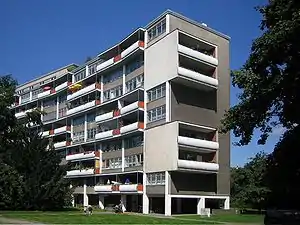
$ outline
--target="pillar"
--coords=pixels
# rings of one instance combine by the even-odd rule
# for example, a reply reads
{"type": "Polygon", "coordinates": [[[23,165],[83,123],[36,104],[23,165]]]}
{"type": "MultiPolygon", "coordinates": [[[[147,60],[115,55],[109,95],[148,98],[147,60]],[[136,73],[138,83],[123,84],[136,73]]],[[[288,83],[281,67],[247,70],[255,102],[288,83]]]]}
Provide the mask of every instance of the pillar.
{"type": "Polygon", "coordinates": [[[123,96],[126,92],[126,84],[125,80],[126,72],[126,66],[124,63],[123,68],[122,82],[122,86],[123,96]]]}
{"type": "Polygon", "coordinates": [[[200,215],[201,213],[201,209],[204,208],[205,208],[205,198],[203,197],[199,199],[198,198],[197,209],[197,214],[200,215]]]}
{"type": "Polygon", "coordinates": [[[169,193],[169,180],[170,182],[169,172],[167,171],[165,171],[165,216],[171,216],[171,197],[169,193]]]}
{"type": "Polygon", "coordinates": [[[84,142],[88,141],[87,140],[87,113],[85,113],[84,117],[85,115],[84,128],[84,142]]]}
{"type": "MultiPolygon", "coordinates": [[[[73,194],[71,195],[72,201],[72,206],[75,207],[75,199],[73,194]]],[[[70,184],[70,188],[71,190],[73,186],[71,185],[73,184],[70,184]]]]}
{"type": "Polygon", "coordinates": [[[122,153],[122,172],[126,171],[125,170],[125,142],[123,138],[122,141],[122,147],[121,145],[122,151],[121,149],[122,153]]]}
{"type": "Polygon", "coordinates": [[[88,206],[89,205],[87,192],[87,188],[86,181],[84,181],[83,192],[83,206],[88,206]]]}
{"type": "Polygon", "coordinates": [[[121,201],[122,201],[124,205],[126,210],[127,210],[127,196],[125,195],[121,195],[121,201]]]}
{"type": "Polygon", "coordinates": [[[99,195],[99,207],[100,209],[104,209],[104,196],[103,195],[99,195]]]}
{"type": "Polygon", "coordinates": [[[149,214],[149,198],[146,193],[146,191],[147,177],[146,173],[143,173],[143,214],[149,214]]]}
{"type": "Polygon", "coordinates": [[[177,198],[176,201],[176,207],[177,213],[181,213],[182,211],[182,199],[181,198],[177,198]]]}
{"type": "Polygon", "coordinates": [[[229,210],[230,208],[230,198],[228,197],[226,197],[224,203],[224,208],[225,210],[229,210]]]}

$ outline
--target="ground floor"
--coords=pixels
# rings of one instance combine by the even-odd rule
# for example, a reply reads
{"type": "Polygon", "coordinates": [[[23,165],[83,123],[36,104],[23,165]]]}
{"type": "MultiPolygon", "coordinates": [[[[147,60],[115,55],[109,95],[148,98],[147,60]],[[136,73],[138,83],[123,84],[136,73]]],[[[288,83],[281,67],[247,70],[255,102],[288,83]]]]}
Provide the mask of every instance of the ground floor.
{"type": "Polygon", "coordinates": [[[74,198],[73,202],[74,206],[83,205],[92,205],[101,209],[112,210],[114,206],[118,204],[122,201],[125,207],[127,212],[138,212],[146,214],[153,213],[163,214],[168,216],[176,214],[208,214],[211,209],[217,209],[221,208],[225,209],[229,209],[229,196],[211,196],[207,195],[203,196],[193,195],[157,195],[135,194],[127,193],[125,194],[74,194],[74,198]]]}

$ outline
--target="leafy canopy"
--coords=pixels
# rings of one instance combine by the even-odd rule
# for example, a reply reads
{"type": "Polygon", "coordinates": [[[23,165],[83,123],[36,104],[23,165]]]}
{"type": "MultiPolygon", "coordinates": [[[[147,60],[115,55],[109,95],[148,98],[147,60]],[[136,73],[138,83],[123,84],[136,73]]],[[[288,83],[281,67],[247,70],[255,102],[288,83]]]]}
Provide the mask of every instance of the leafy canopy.
{"type": "Polygon", "coordinates": [[[226,132],[233,130],[234,135],[240,138],[239,145],[247,145],[251,140],[255,129],[259,129],[261,134],[257,144],[264,144],[275,125],[276,126],[280,124],[288,130],[292,129],[300,123],[300,107],[297,106],[300,101],[300,44],[299,40],[300,28],[300,5],[298,0],[269,0],[267,5],[256,9],[264,16],[259,27],[264,33],[253,42],[249,58],[240,70],[232,72],[233,84],[243,91],[238,97],[240,102],[231,108],[227,113],[222,123],[221,131],[226,132]]]}

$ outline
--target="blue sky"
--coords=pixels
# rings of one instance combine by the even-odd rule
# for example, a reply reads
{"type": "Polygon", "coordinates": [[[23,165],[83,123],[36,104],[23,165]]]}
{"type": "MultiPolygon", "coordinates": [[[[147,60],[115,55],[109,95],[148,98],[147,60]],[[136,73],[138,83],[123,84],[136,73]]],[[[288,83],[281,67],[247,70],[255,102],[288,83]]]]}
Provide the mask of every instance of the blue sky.
{"type": "MultiPolygon", "coordinates": [[[[87,1],[79,0],[53,0],[49,1],[31,0],[0,0],[0,74],[11,73],[21,83],[70,63],[82,63],[89,56],[93,56],[113,45],[138,27],[143,26],[167,9],[171,9],[199,22],[204,22],[209,26],[231,37],[231,69],[237,69],[244,63],[248,56],[252,40],[260,34],[258,27],[260,22],[260,14],[253,10],[255,6],[264,4],[266,0],[200,0],[155,0],[147,1],[129,0],[125,1],[119,0],[112,1],[92,0],[87,1]]],[[[231,161],[232,165],[241,165],[257,152],[262,151],[270,152],[282,132],[280,128],[273,133],[265,146],[256,146],[256,137],[247,147],[232,147],[231,161]]],[[[231,96],[231,104],[235,104],[237,100],[236,95],[238,91],[232,87],[231,96]]]]}

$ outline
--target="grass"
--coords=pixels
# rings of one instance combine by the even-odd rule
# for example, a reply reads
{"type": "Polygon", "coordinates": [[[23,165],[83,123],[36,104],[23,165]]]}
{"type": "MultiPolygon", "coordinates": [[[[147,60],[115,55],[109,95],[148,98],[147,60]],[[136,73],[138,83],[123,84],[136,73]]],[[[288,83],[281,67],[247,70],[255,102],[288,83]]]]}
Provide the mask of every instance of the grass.
{"type": "Polygon", "coordinates": [[[171,219],[165,218],[159,218],[151,216],[136,215],[128,214],[94,214],[91,216],[86,216],[81,212],[44,212],[10,211],[0,212],[0,216],[5,218],[18,219],[32,222],[36,222],[52,224],[188,224],[219,224],[212,221],[202,220],[198,218],[197,220],[190,220],[178,218],[171,219]]]}
{"type": "MultiPolygon", "coordinates": [[[[262,224],[264,219],[264,215],[237,214],[224,214],[220,215],[214,215],[209,218],[205,218],[207,220],[223,222],[238,223],[255,223],[262,224]]],[[[198,215],[177,215],[176,218],[195,219],[200,219],[198,220],[205,219],[203,218],[202,218],[198,215]]]]}

